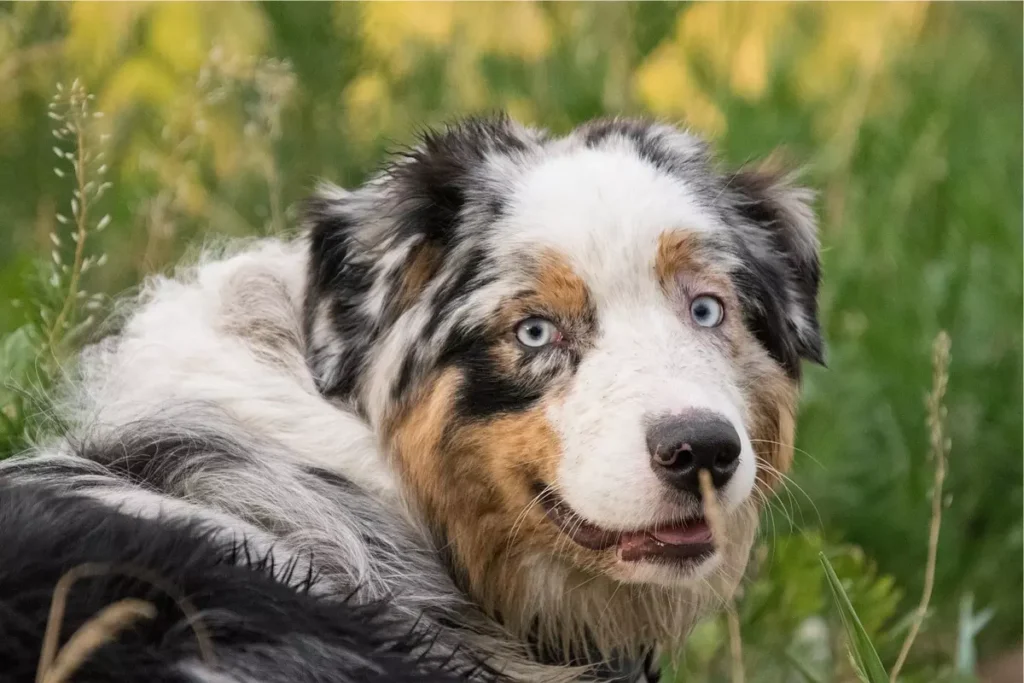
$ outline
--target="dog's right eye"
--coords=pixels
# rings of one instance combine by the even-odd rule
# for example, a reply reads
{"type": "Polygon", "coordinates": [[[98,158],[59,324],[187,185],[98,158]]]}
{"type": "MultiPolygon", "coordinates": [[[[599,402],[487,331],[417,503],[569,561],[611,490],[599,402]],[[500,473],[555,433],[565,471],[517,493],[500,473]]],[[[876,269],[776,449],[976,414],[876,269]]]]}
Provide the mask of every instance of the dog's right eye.
{"type": "Polygon", "coordinates": [[[721,301],[716,297],[709,295],[703,295],[694,299],[690,308],[691,317],[699,326],[711,328],[716,327],[721,323],[724,317],[724,307],[721,301]]]}
{"type": "Polygon", "coordinates": [[[562,337],[561,333],[555,324],[543,318],[533,317],[521,321],[517,326],[515,332],[517,340],[524,346],[530,348],[540,348],[561,341],[562,337]]]}

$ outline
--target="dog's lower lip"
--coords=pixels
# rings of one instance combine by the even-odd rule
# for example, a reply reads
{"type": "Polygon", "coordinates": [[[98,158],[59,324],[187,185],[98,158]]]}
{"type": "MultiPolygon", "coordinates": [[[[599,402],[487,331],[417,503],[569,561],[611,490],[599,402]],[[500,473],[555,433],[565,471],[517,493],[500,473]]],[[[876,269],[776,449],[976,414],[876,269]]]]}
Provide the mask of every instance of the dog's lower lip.
{"type": "Polygon", "coordinates": [[[592,550],[602,550],[610,548],[618,543],[618,532],[604,530],[583,520],[559,497],[546,487],[537,486],[539,492],[538,497],[547,515],[558,527],[578,544],[592,550]]]}
{"type": "MultiPolygon", "coordinates": [[[[624,537],[619,544],[620,558],[624,561],[658,560],[665,561],[695,560],[708,556],[714,552],[714,546],[711,540],[710,533],[706,533],[707,541],[699,541],[680,543],[666,543],[658,539],[656,533],[632,534],[628,540],[624,537]]],[[[707,528],[707,524],[702,520],[694,520],[693,527],[707,528]]]]}
{"type": "Polygon", "coordinates": [[[578,544],[592,550],[605,550],[616,547],[622,560],[631,562],[644,560],[665,561],[689,561],[708,556],[715,551],[710,528],[704,518],[695,518],[650,528],[633,531],[615,531],[602,529],[580,518],[562,499],[545,487],[538,486],[539,498],[547,515],[558,527],[578,544]]]}

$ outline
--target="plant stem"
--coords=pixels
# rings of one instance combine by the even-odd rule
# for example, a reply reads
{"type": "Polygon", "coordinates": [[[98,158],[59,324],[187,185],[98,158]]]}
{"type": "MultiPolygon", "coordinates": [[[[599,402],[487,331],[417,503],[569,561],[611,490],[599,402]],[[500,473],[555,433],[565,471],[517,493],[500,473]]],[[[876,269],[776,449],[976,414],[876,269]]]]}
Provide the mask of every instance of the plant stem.
{"type": "Polygon", "coordinates": [[[947,387],[950,340],[944,330],[936,337],[933,354],[933,389],[928,401],[932,456],[935,464],[927,558],[922,596],[913,622],[890,675],[890,683],[895,683],[913,645],[927,612],[933,590],[943,502],[942,490],[946,471],[946,453],[949,447],[944,437],[944,413],[943,398],[947,387]]]}
{"type": "Polygon", "coordinates": [[[726,610],[726,616],[728,628],[730,645],[731,675],[731,683],[744,683],[745,676],[742,652],[742,639],[739,618],[734,601],[730,603],[726,610]]]}
{"type": "Polygon", "coordinates": [[[77,295],[84,254],[84,249],[87,232],[87,212],[88,206],[85,189],[85,172],[83,119],[75,122],[76,132],[76,156],[75,174],[78,187],[78,196],[79,208],[75,217],[77,236],[74,258],[70,273],[70,278],[67,296],[62,307],[51,328],[48,340],[48,346],[53,354],[56,338],[66,318],[73,308],[77,295]]]}
{"type": "MultiPolygon", "coordinates": [[[[724,522],[716,495],[711,474],[707,469],[699,469],[698,476],[706,518],[711,529],[713,542],[718,549],[723,550],[726,538],[724,522]]],[[[727,621],[730,651],[731,677],[731,683],[743,683],[745,678],[742,651],[742,640],[740,624],[734,596],[730,596],[725,612],[727,621]]]]}

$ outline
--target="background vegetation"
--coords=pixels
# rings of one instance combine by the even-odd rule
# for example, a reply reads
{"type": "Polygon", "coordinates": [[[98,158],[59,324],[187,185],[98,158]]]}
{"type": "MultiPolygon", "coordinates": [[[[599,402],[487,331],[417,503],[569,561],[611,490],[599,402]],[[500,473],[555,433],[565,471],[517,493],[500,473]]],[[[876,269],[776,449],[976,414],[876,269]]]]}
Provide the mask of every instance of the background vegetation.
{"type": "MultiPolygon", "coordinates": [[[[601,113],[649,114],[683,121],[712,137],[731,164],[765,156],[781,145],[786,156],[805,164],[807,182],[819,189],[825,280],[822,301],[830,368],[808,370],[793,482],[767,516],[764,540],[738,608],[748,681],[854,680],[817,553],[827,552],[887,666],[895,659],[923,580],[933,475],[923,397],[931,385],[930,343],[941,328],[952,336],[947,425],[951,443],[935,595],[904,680],[949,680],[972,670],[973,662],[1019,646],[1022,627],[1022,5],[1014,4],[389,4],[0,4],[0,366],[0,457],[16,451],[46,427],[45,406],[36,400],[106,306],[99,294],[118,292],[172,263],[204,236],[265,234],[289,229],[293,206],[319,177],[355,185],[379,164],[386,149],[410,141],[416,128],[468,112],[504,109],[527,122],[561,131],[601,113]]],[[[731,673],[724,618],[698,629],[679,663],[679,680],[727,680],[731,673]]]]}

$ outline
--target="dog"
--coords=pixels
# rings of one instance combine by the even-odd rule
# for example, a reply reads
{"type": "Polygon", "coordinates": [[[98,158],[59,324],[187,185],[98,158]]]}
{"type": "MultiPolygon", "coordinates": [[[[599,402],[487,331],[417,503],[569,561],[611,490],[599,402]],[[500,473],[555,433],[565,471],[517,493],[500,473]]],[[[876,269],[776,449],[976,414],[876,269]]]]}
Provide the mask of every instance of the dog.
{"type": "Polygon", "coordinates": [[[761,169],[722,170],[698,136],[666,124],[625,118],[590,122],[560,137],[497,117],[465,120],[427,134],[356,190],[323,185],[307,203],[301,235],[216,247],[173,277],[152,277],[111,336],[84,351],[74,377],[59,398],[64,437],[0,466],[0,676],[25,681],[56,661],[39,655],[48,627],[62,645],[112,603],[132,598],[146,608],[73,664],[80,680],[231,681],[656,680],[659,657],[679,645],[695,622],[727,600],[741,579],[755,535],[759,508],[790,464],[802,361],[824,362],[818,316],[819,248],[811,194],[784,175],[761,169]],[[702,476],[714,491],[721,522],[711,528],[702,476]],[[55,626],[50,610],[58,601],[64,611],[55,626]]]}

